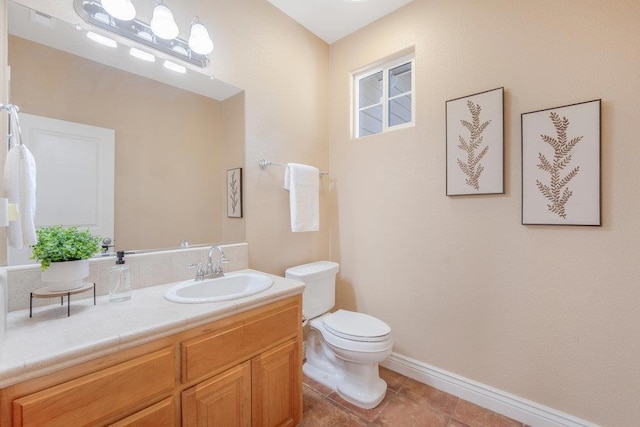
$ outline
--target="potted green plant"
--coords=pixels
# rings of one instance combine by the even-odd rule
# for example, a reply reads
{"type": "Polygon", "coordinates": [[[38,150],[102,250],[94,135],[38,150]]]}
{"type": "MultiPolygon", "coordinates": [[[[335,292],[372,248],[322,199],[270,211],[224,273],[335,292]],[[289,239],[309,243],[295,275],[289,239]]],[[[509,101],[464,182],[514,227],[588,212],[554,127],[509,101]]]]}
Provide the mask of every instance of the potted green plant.
{"type": "Polygon", "coordinates": [[[50,226],[36,229],[38,240],[36,244],[32,246],[32,259],[41,262],[42,281],[48,283],[49,290],[54,291],[71,290],[82,286],[83,280],[89,273],[89,266],[88,259],[100,251],[100,238],[92,235],[89,229],[82,231],[76,226],[50,226]]]}

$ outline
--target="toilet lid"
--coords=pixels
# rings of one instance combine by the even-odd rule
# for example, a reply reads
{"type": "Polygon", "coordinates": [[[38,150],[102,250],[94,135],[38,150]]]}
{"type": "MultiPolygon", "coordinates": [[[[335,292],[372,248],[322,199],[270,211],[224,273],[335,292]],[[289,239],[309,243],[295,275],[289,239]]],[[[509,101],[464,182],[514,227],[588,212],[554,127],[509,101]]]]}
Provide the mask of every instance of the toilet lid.
{"type": "Polygon", "coordinates": [[[333,334],[346,339],[357,341],[366,341],[373,342],[386,340],[391,331],[390,327],[387,324],[372,316],[361,313],[353,312],[345,310],[338,310],[336,312],[324,317],[323,322],[326,329],[333,334]]]}

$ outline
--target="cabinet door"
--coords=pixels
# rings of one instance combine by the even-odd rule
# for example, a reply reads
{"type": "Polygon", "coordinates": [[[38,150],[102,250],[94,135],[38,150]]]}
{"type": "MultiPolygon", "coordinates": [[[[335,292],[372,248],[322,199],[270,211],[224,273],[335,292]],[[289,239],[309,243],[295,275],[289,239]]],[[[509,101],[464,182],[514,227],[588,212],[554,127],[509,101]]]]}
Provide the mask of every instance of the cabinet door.
{"type": "Polygon", "coordinates": [[[174,399],[173,397],[169,397],[114,424],[110,425],[110,427],[145,427],[149,426],[158,427],[170,427],[176,425],[176,415],[174,399]]]}
{"type": "Polygon", "coordinates": [[[216,426],[229,427],[240,426],[245,427],[251,425],[251,363],[247,361],[191,388],[182,392],[182,418],[184,427],[206,426],[211,427],[216,426]]]}
{"type": "Polygon", "coordinates": [[[302,419],[302,389],[301,354],[298,340],[293,340],[283,344],[252,359],[252,409],[253,425],[269,427],[274,426],[296,426],[302,419]]]}

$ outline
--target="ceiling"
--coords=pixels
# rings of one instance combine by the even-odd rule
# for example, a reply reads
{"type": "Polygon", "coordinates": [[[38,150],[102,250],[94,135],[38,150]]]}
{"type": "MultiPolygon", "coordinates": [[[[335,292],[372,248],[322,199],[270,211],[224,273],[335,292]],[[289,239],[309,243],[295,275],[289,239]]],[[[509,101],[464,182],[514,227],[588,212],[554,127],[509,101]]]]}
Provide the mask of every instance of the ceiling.
{"type": "Polygon", "coordinates": [[[270,0],[268,1],[327,43],[331,44],[407,4],[413,0],[270,0]]]}

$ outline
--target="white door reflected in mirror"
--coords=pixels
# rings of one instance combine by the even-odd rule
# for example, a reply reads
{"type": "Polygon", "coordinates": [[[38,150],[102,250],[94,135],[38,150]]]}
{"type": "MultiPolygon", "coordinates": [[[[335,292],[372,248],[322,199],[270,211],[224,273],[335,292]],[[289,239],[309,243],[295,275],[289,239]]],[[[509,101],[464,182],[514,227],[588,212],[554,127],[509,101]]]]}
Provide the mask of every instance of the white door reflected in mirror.
{"type": "MultiPolygon", "coordinates": [[[[115,130],[21,113],[20,118],[22,133],[22,139],[34,156],[36,164],[36,208],[35,223],[36,227],[56,225],[76,225],[82,228],[89,228],[93,235],[112,238],[114,234],[114,174],[115,130]]],[[[16,265],[34,263],[30,260],[31,248],[19,249],[8,247],[8,265],[16,265]]]]}

